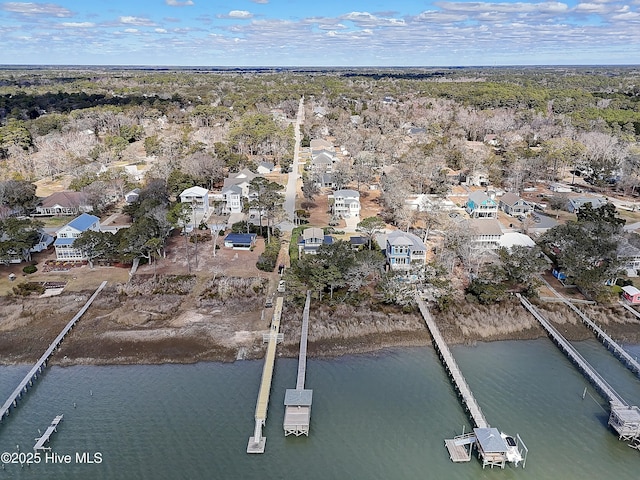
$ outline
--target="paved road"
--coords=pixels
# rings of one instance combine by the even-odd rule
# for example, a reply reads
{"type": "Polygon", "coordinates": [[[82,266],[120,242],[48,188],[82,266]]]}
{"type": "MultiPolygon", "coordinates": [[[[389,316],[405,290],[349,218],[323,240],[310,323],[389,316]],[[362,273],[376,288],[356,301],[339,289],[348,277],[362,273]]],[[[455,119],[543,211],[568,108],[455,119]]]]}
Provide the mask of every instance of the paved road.
{"type": "Polygon", "coordinates": [[[287,219],[280,224],[280,229],[284,231],[291,231],[295,225],[293,224],[296,199],[297,183],[300,176],[298,170],[301,136],[300,127],[304,118],[304,98],[300,98],[299,107],[295,125],[295,139],[294,156],[291,171],[288,175],[288,179],[285,196],[284,207],[286,213],[287,219]]]}

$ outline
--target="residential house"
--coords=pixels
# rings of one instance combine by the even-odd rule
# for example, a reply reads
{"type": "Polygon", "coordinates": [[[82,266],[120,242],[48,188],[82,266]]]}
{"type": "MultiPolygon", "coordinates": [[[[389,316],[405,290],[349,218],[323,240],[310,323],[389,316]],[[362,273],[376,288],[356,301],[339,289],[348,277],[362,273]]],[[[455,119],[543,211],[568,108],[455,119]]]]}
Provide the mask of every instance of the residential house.
{"type": "Polygon", "coordinates": [[[385,254],[388,265],[393,270],[409,270],[412,264],[425,264],[427,247],[421,239],[415,235],[407,232],[399,231],[393,231],[386,236],[385,254]]]}
{"type": "Polygon", "coordinates": [[[475,250],[488,251],[497,250],[501,245],[501,240],[503,233],[500,224],[496,219],[482,218],[477,218],[469,221],[469,228],[471,232],[471,238],[472,246],[475,250]]]}
{"type": "MultiPolygon", "coordinates": [[[[22,252],[11,249],[6,251],[4,256],[0,258],[0,264],[18,264],[25,260],[30,262],[31,258],[31,254],[43,251],[47,249],[54,241],[54,237],[41,230],[39,233],[39,238],[37,243],[32,247],[28,249],[24,248],[22,252]]],[[[0,243],[9,239],[5,233],[0,236],[0,243]]]]}
{"type": "Polygon", "coordinates": [[[308,228],[303,231],[298,240],[298,252],[299,256],[310,254],[315,255],[322,244],[328,245],[333,244],[333,236],[325,235],[323,229],[314,227],[312,228],[308,228]]]}
{"type": "Polygon", "coordinates": [[[222,192],[225,204],[222,213],[227,214],[238,213],[242,212],[242,197],[249,199],[250,197],[249,187],[252,180],[259,176],[247,169],[240,170],[241,171],[231,175],[224,180],[224,184],[222,192]]]}
{"type": "Polygon", "coordinates": [[[518,195],[515,193],[509,192],[500,197],[499,208],[510,216],[527,216],[535,209],[529,203],[524,200],[518,195]]]}
{"type": "Polygon", "coordinates": [[[473,218],[497,218],[498,204],[495,199],[491,198],[485,193],[481,191],[477,191],[471,193],[466,204],[466,212],[473,218]]]}
{"type": "Polygon", "coordinates": [[[550,183],[549,188],[552,192],[559,193],[568,193],[572,192],[572,188],[567,185],[561,183],[553,182],[554,183],[550,183]]]}
{"type": "Polygon", "coordinates": [[[500,246],[510,250],[515,246],[522,246],[532,248],[535,246],[535,242],[527,235],[522,233],[516,232],[505,232],[500,238],[500,246]]]}
{"type": "Polygon", "coordinates": [[[205,214],[209,211],[209,194],[208,190],[202,187],[195,186],[184,190],[179,196],[181,203],[190,204],[194,212],[205,214]]]}
{"type": "Polygon", "coordinates": [[[640,271],[640,236],[636,234],[625,234],[620,240],[617,250],[617,258],[622,264],[622,268],[626,270],[627,276],[632,277],[638,276],[638,271],[640,271]]]}
{"type": "Polygon", "coordinates": [[[255,245],[257,237],[257,234],[253,233],[248,234],[240,233],[231,233],[224,237],[224,246],[236,250],[251,250],[255,245]]]}
{"type": "Polygon", "coordinates": [[[325,173],[332,173],[334,164],[337,160],[331,153],[326,151],[323,151],[319,153],[313,153],[311,157],[311,171],[318,174],[325,173]]]}
{"type": "Polygon", "coordinates": [[[458,208],[455,203],[450,200],[435,195],[425,194],[418,194],[416,195],[409,195],[404,202],[410,210],[422,212],[425,211],[448,211],[457,210],[458,208]]]}
{"type": "Polygon", "coordinates": [[[622,293],[622,297],[627,301],[632,304],[640,304],[640,290],[634,286],[630,285],[622,287],[623,292],[622,293]]]}
{"type": "Polygon", "coordinates": [[[349,189],[342,189],[334,192],[333,195],[329,195],[329,199],[333,198],[332,212],[335,217],[343,218],[341,217],[359,216],[360,209],[359,194],[357,191],[349,189]]]}
{"type": "Polygon", "coordinates": [[[66,191],[53,193],[41,201],[40,205],[36,206],[35,216],[70,216],[93,211],[93,206],[91,206],[88,200],[88,196],[84,192],[66,191]]]}
{"type": "Polygon", "coordinates": [[[257,170],[258,174],[265,174],[272,173],[274,170],[275,166],[273,163],[264,161],[258,165],[257,170]]]}
{"type": "Polygon", "coordinates": [[[469,186],[478,186],[483,187],[488,186],[490,182],[489,183],[488,173],[481,171],[472,172],[467,174],[461,174],[460,178],[461,182],[469,186]]]}
{"type": "Polygon", "coordinates": [[[77,261],[86,260],[86,258],[81,250],[74,248],[74,241],[84,232],[89,230],[96,231],[100,231],[100,225],[99,218],[93,215],[87,213],[83,213],[61,228],[56,233],[56,239],[54,243],[57,260],[64,260],[77,261]]]}
{"type": "Polygon", "coordinates": [[[332,150],[334,149],[334,145],[330,142],[326,140],[322,139],[314,139],[310,141],[310,147],[312,151],[323,150],[332,150]]]}
{"type": "Polygon", "coordinates": [[[319,173],[314,176],[316,185],[321,188],[334,188],[334,176],[330,173],[319,173]]]}
{"type": "Polygon", "coordinates": [[[126,203],[129,204],[136,202],[139,198],[140,191],[139,187],[134,189],[124,194],[124,198],[126,203]]]}
{"type": "Polygon", "coordinates": [[[364,248],[368,245],[369,240],[370,239],[364,236],[350,236],[349,241],[351,246],[353,250],[360,250],[364,248]]]}
{"type": "Polygon", "coordinates": [[[571,213],[575,213],[583,206],[588,203],[590,203],[593,209],[596,209],[607,204],[607,200],[601,197],[575,197],[569,199],[567,205],[567,210],[571,213]]]}

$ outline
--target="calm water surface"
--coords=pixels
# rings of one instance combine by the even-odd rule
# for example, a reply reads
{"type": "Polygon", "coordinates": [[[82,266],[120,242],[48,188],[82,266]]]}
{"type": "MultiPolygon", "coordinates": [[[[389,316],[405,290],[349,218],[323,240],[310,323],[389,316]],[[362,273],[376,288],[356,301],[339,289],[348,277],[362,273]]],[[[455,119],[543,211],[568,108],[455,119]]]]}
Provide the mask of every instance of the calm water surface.
{"type": "MultiPolygon", "coordinates": [[[[596,479],[609,478],[636,480],[640,477],[640,452],[628,448],[606,426],[608,415],[605,403],[590,386],[583,401],[584,378],[549,340],[498,342],[469,347],[455,347],[451,349],[492,426],[513,434],[519,433],[530,449],[526,469],[484,470],[476,459],[464,464],[450,463],[443,441],[470,426],[433,348],[396,349],[374,354],[308,362],[307,387],[315,389],[310,438],[285,438],[282,431],[284,390],[295,386],[297,360],[277,359],[266,429],[266,454],[246,455],[247,440],[253,431],[253,416],[262,367],[262,361],[184,365],[50,368],[0,428],[0,451],[31,451],[39,429],[43,432],[55,415],[63,413],[66,418],[51,440],[52,451],[60,455],[81,452],[102,454],[101,464],[42,464],[29,466],[5,465],[0,478],[21,479],[298,479],[596,479]]],[[[628,371],[595,340],[577,344],[581,352],[631,404],[640,404],[640,380],[628,371]]],[[[0,401],[4,401],[30,367],[0,367],[0,401]]],[[[640,346],[629,346],[631,353],[640,356],[640,346]]]]}

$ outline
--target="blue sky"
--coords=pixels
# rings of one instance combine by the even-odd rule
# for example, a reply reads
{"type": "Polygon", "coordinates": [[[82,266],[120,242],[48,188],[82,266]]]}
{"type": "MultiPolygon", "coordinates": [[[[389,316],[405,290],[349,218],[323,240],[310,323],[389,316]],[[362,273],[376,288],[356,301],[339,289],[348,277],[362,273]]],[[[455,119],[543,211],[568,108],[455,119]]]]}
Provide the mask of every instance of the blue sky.
{"type": "Polygon", "coordinates": [[[348,1],[326,0],[66,0],[47,2],[0,1],[0,64],[158,65],[181,66],[426,66],[576,64],[640,64],[640,0],[531,1],[391,0],[348,1]]]}

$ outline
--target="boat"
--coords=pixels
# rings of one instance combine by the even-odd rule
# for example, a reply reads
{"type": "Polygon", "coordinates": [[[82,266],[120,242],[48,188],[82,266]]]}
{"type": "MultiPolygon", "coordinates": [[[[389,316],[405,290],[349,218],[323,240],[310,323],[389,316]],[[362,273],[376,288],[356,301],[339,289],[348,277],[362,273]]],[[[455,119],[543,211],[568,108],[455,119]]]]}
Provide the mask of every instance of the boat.
{"type": "Polygon", "coordinates": [[[504,440],[506,444],[507,448],[506,455],[508,462],[514,463],[517,468],[518,463],[522,461],[522,455],[519,449],[516,441],[513,437],[501,432],[501,436],[504,440]]]}

